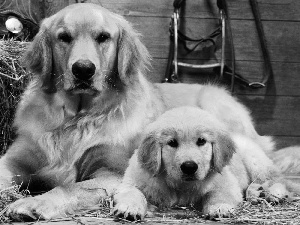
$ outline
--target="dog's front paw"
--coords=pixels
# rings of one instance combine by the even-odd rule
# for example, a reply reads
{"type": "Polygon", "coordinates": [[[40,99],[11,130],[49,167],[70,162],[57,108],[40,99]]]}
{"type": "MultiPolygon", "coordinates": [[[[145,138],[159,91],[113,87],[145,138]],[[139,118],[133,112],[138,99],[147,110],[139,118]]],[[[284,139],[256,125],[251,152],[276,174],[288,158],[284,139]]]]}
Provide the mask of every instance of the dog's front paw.
{"type": "Polygon", "coordinates": [[[38,196],[34,197],[29,197],[17,200],[17,201],[9,205],[8,209],[7,211],[8,215],[17,220],[26,220],[33,219],[31,220],[42,219],[50,219],[65,216],[63,208],[59,200],[56,202],[57,199],[50,199],[46,197],[45,199],[43,195],[38,196]]]}
{"type": "Polygon", "coordinates": [[[124,196],[127,194],[118,194],[118,195],[117,199],[115,196],[115,205],[113,211],[114,215],[118,218],[124,218],[131,221],[136,220],[142,220],[144,217],[147,211],[147,202],[144,196],[124,196]]]}
{"type": "Polygon", "coordinates": [[[206,217],[210,219],[216,218],[229,217],[231,216],[234,210],[234,206],[230,204],[222,203],[218,203],[220,204],[214,204],[207,207],[203,212],[206,217]]]}

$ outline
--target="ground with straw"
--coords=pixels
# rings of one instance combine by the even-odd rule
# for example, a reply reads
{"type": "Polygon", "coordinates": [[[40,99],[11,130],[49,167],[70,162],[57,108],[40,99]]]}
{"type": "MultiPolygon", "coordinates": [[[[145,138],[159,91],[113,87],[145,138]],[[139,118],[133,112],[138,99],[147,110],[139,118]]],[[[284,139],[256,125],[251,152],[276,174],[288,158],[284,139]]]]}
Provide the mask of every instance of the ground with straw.
{"type": "MultiPolygon", "coordinates": [[[[300,219],[299,215],[300,209],[299,201],[289,201],[285,199],[278,199],[272,202],[268,202],[265,197],[260,197],[253,199],[249,199],[238,206],[232,214],[230,218],[216,218],[214,223],[208,222],[205,217],[191,207],[190,208],[182,207],[161,210],[153,213],[140,222],[151,224],[179,224],[177,223],[200,224],[204,223],[207,224],[263,224],[300,224],[300,219]]],[[[123,223],[131,222],[124,219],[115,219],[111,213],[112,199],[102,202],[97,208],[90,210],[81,212],[70,216],[66,218],[58,218],[47,222],[62,222],[72,221],[78,224],[90,224],[90,221],[100,221],[104,224],[112,224],[116,222],[123,223]]],[[[0,191],[0,223],[7,223],[24,221],[28,221],[24,217],[13,215],[10,216],[6,214],[7,208],[10,203],[22,198],[30,197],[30,193],[27,191],[20,192],[17,185],[0,191]]]]}
{"type": "MultiPolygon", "coordinates": [[[[14,132],[12,126],[13,119],[16,106],[25,87],[31,75],[25,71],[20,62],[22,54],[27,47],[29,43],[11,40],[0,40],[0,96],[1,100],[0,107],[0,155],[3,154],[14,139],[14,132]]],[[[215,220],[227,224],[247,223],[254,224],[300,224],[300,210],[299,206],[300,202],[297,198],[291,199],[286,199],[270,198],[267,194],[253,199],[249,199],[242,204],[235,210],[230,218],[219,218],[215,220]]],[[[191,208],[178,208],[170,210],[170,209],[154,213],[152,217],[147,217],[145,222],[161,224],[188,223],[206,223],[204,217],[191,208]]],[[[6,214],[7,206],[18,199],[30,196],[28,191],[19,192],[19,186],[15,185],[4,190],[0,190],[0,223],[2,223],[22,220],[22,218],[11,217],[6,214]]],[[[109,212],[112,204],[111,200],[108,200],[95,209],[83,212],[79,214],[73,215],[68,218],[59,219],[54,221],[74,221],[80,224],[85,224],[86,218],[92,218],[103,222],[114,221],[113,215],[109,212]]],[[[119,220],[124,224],[125,220],[119,220]]]]}

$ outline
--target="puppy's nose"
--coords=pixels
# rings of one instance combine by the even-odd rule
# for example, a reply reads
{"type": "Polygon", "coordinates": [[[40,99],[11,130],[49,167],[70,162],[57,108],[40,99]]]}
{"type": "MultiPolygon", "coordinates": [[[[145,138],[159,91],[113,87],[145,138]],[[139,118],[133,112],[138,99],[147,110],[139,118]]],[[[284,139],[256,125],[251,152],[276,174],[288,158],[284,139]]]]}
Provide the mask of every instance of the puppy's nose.
{"type": "Polygon", "coordinates": [[[92,78],[92,77],[95,73],[96,68],[94,64],[89,60],[79,60],[73,64],[72,67],[72,72],[75,77],[80,80],[85,81],[86,81],[92,78]]]}
{"type": "Polygon", "coordinates": [[[192,175],[197,171],[198,167],[198,165],[193,161],[187,161],[183,163],[182,163],[180,167],[182,172],[187,175],[192,175]]]}

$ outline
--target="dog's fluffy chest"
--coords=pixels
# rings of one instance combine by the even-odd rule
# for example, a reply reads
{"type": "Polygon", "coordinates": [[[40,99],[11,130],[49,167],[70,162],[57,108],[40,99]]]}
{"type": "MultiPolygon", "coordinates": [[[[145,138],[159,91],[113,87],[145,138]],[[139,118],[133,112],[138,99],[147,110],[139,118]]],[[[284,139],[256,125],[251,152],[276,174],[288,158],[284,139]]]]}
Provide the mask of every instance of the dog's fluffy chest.
{"type": "MultiPolygon", "coordinates": [[[[146,117],[135,114],[125,118],[101,117],[94,119],[83,117],[76,122],[76,120],[66,122],[69,123],[54,131],[46,134],[40,139],[41,143],[40,146],[49,146],[43,151],[47,152],[49,159],[51,171],[55,170],[56,172],[55,177],[61,177],[61,180],[69,180],[66,182],[74,182],[76,178],[76,170],[75,165],[88,150],[99,145],[97,157],[104,157],[98,160],[98,161],[104,164],[98,166],[114,165],[114,169],[123,172],[126,168],[128,164],[128,160],[131,156],[134,149],[138,147],[141,132],[146,125],[153,117],[146,117]]],[[[136,113],[146,113],[140,111],[136,113]]]]}

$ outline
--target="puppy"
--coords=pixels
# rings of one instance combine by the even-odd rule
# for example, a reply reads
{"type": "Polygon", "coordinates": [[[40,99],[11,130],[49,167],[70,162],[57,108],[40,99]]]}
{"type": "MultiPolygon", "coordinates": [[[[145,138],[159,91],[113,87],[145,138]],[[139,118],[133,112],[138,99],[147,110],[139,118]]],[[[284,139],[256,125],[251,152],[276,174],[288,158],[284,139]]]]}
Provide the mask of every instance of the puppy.
{"type": "Polygon", "coordinates": [[[114,196],[114,212],[117,216],[136,219],[144,217],[147,211],[147,199],[150,203],[160,206],[168,207],[176,205],[193,205],[204,214],[213,217],[218,215],[228,216],[237,205],[242,202],[244,193],[250,183],[257,180],[264,181],[269,179],[278,173],[272,162],[266,155],[260,146],[248,137],[227,130],[225,125],[210,113],[199,108],[189,107],[179,107],[166,112],[155,121],[147,127],[142,143],[131,158],[121,185],[114,196]]]}

